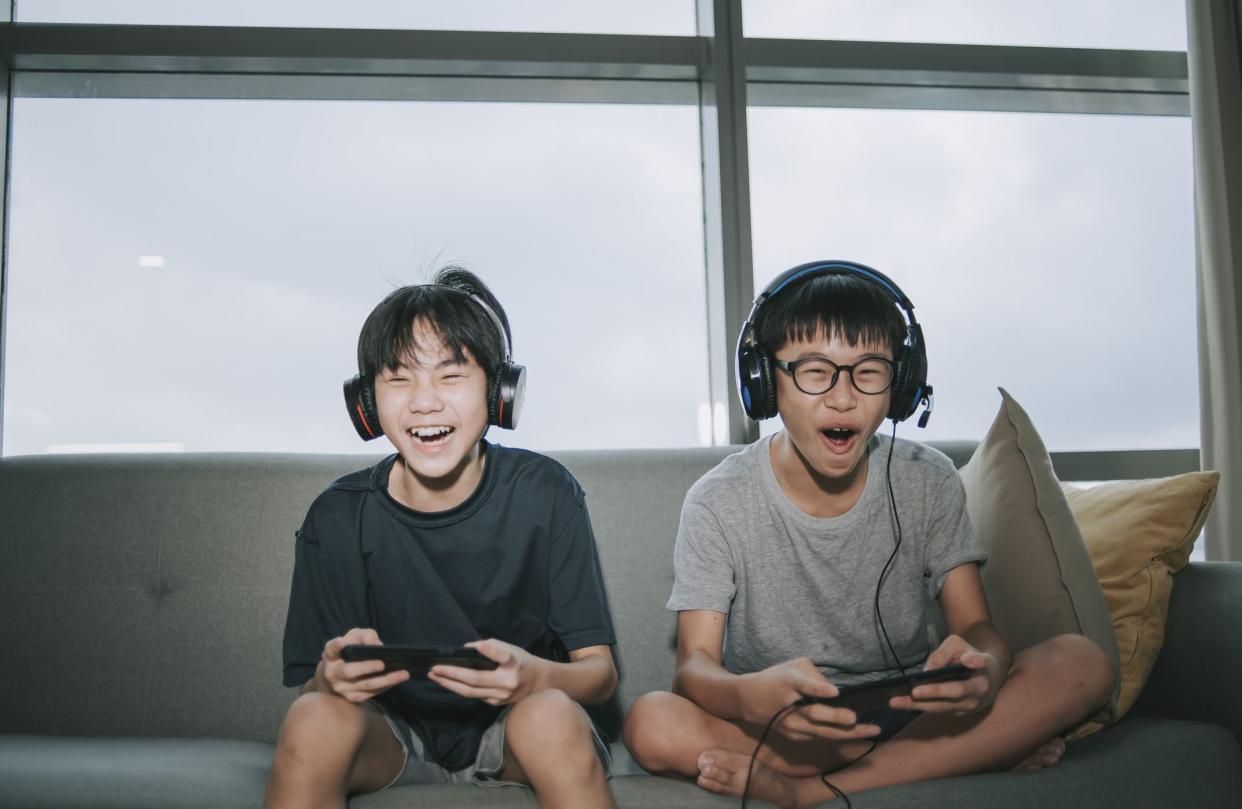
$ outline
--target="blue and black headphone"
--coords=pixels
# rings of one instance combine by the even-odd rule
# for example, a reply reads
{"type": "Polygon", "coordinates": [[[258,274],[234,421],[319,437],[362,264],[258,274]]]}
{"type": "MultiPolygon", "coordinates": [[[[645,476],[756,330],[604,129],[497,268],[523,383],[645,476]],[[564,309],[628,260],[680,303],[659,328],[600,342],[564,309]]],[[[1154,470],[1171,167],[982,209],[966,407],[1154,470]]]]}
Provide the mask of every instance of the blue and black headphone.
{"type": "MultiPolygon", "coordinates": [[[[526,368],[512,362],[512,339],[510,333],[494,310],[478,296],[459,287],[443,284],[425,284],[419,286],[432,286],[450,289],[467,296],[486,312],[494,323],[502,346],[503,359],[490,381],[488,395],[488,423],[505,429],[515,429],[519,419],[526,387],[526,368]]],[[[365,379],[360,372],[344,382],[344,398],[352,422],[361,439],[370,441],[382,435],[375,399],[374,379],[365,379]]]]}
{"type": "Polygon", "coordinates": [[[927,382],[927,356],[921,329],[913,313],[913,304],[895,283],[879,271],[855,262],[830,260],[806,263],[783,272],[765,287],[756,298],[741,331],[737,346],[737,368],[740,397],[746,415],[755,420],[767,419],[778,415],[772,359],[756,341],[753,322],[760,307],[794,282],[811,276],[833,274],[854,276],[880,287],[904,313],[907,321],[907,339],[895,358],[896,367],[888,417],[896,423],[909,418],[922,402],[926,406],[918,421],[918,427],[925,427],[933,407],[933,389],[927,382]]]}

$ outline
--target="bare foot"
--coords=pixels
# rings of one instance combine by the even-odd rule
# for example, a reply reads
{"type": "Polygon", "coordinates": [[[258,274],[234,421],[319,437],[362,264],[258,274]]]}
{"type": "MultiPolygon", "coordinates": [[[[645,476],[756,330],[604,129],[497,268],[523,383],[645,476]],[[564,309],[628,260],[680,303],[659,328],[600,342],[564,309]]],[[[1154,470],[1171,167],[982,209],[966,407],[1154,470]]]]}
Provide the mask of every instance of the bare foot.
{"type": "MultiPolygon", "coordinates": [[[[746,785],[747,776],[751,761],[750,755],[720,748],[712,748],[701,754],[698,760],[699,774],[696,782],[701,788],[720,794],[741,795],[746,785]]],[[[797,806],[795,780],[777,773],[761,762],[755,761],[749,795],[789,809],[797,806]]]]}
{"type": "Polygon", "coordinates": [[[1015,770],[1033,770],[1051,767],[1055,766],[1059,762],[1066,750],[1066,742],[1059,737],[1055,737],[1043,745],[1027,758],[1013,768],[1015,770]]]}

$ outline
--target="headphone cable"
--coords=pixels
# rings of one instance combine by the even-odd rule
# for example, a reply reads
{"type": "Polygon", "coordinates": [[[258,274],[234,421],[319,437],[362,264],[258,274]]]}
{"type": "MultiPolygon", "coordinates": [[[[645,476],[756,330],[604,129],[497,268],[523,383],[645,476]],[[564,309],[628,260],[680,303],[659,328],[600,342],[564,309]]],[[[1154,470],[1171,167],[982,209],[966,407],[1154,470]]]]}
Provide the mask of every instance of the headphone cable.
{"type": "MultiPolygon", "coordinates": [[[[906,667],[897,654],[885,627],[880,606],[880,594],[883,581],[899,550],[902,539],[902,531],[898,512],[896,506],[891,474],[891,465],[896,437],[897,420],[893,418],[893,429],[886,461],[886,477],[891,513],[895,525],[896,541],[877,581],[874,600],[875,612],[885,642],[902,676],[906,675],[906,667]]],[[[741,809],[746,809],[756,759],[767,737],[779,718],[799,704],[795,702],[784,706],[773,715],[762,732],[751,756],[741,800],[741,809]]],[[[825,770],[820,776],[821,782],[839,798],[845,802],[846,809],[852,809],[852,805],[847,794],[829,781],[825,770]]],[[[878,747],[879,741],[875,740],[863,754],[844,766],[849,766],[862,760],[878,747]]]]}

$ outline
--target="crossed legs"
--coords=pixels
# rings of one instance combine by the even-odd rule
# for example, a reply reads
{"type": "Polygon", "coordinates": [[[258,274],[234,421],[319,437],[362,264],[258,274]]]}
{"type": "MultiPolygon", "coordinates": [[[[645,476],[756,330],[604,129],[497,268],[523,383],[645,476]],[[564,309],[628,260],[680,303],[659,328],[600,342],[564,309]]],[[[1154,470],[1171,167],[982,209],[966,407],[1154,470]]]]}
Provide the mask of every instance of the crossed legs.
{"type": "MultiPolygon", "coordinates": [[[[779,737],[764,747],[755,766],[751,794],[785,807],[810,806],[834,797],[818,776],[827,770],[838,789],[851,793],[879,786],[1012,767],[1105,702],[1113,685],[1113,669],[1102,649],[1081,636],[1064,634],[1017,654],[1007,678],[990,710],[971,715],[923,714],[860,761],[870,741],[791,743],[779,737]]],[[[682,697],[660,691],[638,699],[626,720],[625,740],[636,761],[649,771],[692,778],[705,790],[738,795],[745,788],[750,755],[763,728],[737,724],[714,717],[682,697]]]]}

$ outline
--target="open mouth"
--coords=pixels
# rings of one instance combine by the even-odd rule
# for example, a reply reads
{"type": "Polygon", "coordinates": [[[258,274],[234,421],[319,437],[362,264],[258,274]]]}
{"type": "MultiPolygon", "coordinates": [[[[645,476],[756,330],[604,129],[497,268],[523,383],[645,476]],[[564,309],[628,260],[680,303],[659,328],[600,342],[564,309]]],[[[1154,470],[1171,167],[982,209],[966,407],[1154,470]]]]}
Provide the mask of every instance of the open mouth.
{"type": "Polygon", "coordinates": [[[431,446],[446,443],[455,431],[455,428],[447,426],[428,426],[411,428],[409,433],[416,443],[425,446],[431,446]]]}
{"type": "Polygon", "coordinates": [[[848,444],[853,437],[858,432],[854,429],[842,427],[836,427],[822,430],[821,432],[833,446],[842,447],[848,444]]]}

